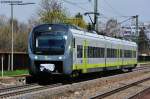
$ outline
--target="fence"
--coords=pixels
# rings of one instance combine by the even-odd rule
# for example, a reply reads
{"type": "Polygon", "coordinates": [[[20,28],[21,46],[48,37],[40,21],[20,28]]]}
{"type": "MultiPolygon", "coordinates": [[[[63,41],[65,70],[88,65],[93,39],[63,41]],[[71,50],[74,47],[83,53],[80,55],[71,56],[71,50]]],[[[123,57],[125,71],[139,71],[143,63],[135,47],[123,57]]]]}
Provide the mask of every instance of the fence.
{"type": "MultiPolygon", "coordinates": [[[[14,70],[19,69],[27,69],[29,67],[30,63],[30,61],[27,53],[25,52],[14,52],[14,70]]],[[[4,69],[5,70],[10,70],[11,68],[11,53],[9,52],[0,52],[0,71],[2,68],[2,64],[4,69]]]]}

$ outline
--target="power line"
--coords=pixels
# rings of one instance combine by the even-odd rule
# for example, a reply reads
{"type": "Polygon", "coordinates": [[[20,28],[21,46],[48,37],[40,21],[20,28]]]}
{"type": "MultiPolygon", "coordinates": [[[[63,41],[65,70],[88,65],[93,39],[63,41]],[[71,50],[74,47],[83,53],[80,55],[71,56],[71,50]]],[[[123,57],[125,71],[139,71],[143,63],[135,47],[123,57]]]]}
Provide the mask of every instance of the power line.
{"type": "Polygon", "coordinates": [[[65,2],[72,5],[81,9],[85,11],[89,11],[88,10],[78,5],[77,3],[66,0],[62,0],[65,2]]]}
{"type": "Polygon", "coordinates": [[[101,13],[100,16],[101,17],[106,19],[110,19],[110,18],[101,13]]]}
{"type": "Polygon", "coordinates": [[[116,14],[120,16],[125,16],[123,14],[119,12],[113,7],[111,5],[107,0],[103,0],[107,6],[111,8],[112,11],[116,14]]]}
{"type": "MultiPolygon", "coordinates": [[[[84,1],[86,2],[78,2],[79,5],[89,3],[89,1],[84,1]]],[[[75,3],[75,2],[74,1],[74,3],[75,3]]]]}

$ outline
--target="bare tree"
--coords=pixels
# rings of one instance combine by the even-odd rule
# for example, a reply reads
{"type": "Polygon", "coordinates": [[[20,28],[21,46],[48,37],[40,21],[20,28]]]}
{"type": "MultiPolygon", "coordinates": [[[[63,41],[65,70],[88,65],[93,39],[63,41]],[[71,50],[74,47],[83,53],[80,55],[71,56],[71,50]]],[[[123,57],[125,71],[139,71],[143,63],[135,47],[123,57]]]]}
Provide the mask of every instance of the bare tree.
{"type": "Polygon", "coordinates": [[[5,15],[0,15],[0,26],[2,26],[6,25],[8,19],[7,18],[5,15]]]}
{"type": "Polygon", "coordinates": [[[9,28],[9,26],[2,26],[0,29],[0,51],[4,52],[5,51],[10,51],[11,43],[11,33],[10,35],[11,32],[9,28]]]}
{"type": "MultiPolygon", "coordinates": [[[[12,21],[14,21],[14,51],[21,52],[27,51],[28,35],[29,31],[27,30],[29,30],[27,26],[27,24],[18,22],[18,20],[16,19],[12,21]]],[[[3,52],[11,52],[11,26],[10,22],[11,20],[5,17],[0,17],[0,24],[1,22],[0,29],[0,51],[3,52]],[[1,19],[5,19],[4,21],[1,19]]]]}
{"type": "Polygon", "coordinates": [[[120,28],[121,28],[120,24],[118,24],[117,20],[113,19],[109,19],[111,20],[108,20],[106,24],[106,28],[105,31],[107,36],[117,37],[121,36],[120,32],[120,28]]]}

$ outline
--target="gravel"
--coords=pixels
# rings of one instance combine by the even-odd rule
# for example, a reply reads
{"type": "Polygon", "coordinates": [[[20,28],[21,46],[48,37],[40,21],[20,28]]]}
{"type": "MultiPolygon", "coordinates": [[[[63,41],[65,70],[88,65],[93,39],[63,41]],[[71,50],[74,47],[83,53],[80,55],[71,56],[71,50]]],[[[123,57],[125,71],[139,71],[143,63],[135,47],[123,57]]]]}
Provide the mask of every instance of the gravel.
{"type": "Polygon", "coordinates": [[[50,89],[47,89],[43,91],[40,91],[23,95],[14,98],[36,99],[69,99],[86,99],[92,97],[90,96],[94,96],[99,93],[103,93],[113,89],[119,87],[128,83],[130,83],[137,80],[142,79],[145,77],[150,77],[150,69],[148,69],[144,71],[137,71],[128,73],[120,74],[114,76],[104,77],[93,80],[86,81],[72,84],[70,84],[58,87],[50,89]]]}

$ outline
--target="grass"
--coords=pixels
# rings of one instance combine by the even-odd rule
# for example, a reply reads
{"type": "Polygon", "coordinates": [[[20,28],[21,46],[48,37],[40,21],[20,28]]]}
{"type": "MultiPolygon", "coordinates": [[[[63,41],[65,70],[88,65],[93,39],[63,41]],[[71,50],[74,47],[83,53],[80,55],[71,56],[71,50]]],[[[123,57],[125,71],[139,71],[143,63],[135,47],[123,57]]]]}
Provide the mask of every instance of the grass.
{"type": "MultiPolygon", "coordinates": [[[[30,74],[28,72],[28,70],[16,70],[12,71],[4,71],[4,74],[2,75],[7,76],[14,76],[26,74],[30,74]]],[[[0,75],[1,77],[2,73],[0,70],[0,75]]]]}
{"type": "MultiPolygon", "coordinates": [[[[16,70],[12,71],[4,71],[4,74],[2,75],[7,76],[11,76],[9,77],[14,76],[26,74],[29,74],[28,70],[16,70]]],[[[140,63],[150,63],[150,61],[139,61],[141,62],[137,62],[140,63]]],[[[0,76],[1,78],[2,73],[0,70],[0,76]]]]}
{"type": "Polygon", "coordinates": [[[140,61],[137,63],[150,63],[150,61],[140,61]]]}

